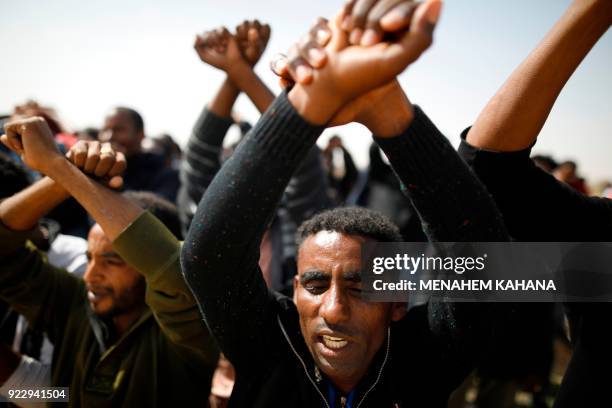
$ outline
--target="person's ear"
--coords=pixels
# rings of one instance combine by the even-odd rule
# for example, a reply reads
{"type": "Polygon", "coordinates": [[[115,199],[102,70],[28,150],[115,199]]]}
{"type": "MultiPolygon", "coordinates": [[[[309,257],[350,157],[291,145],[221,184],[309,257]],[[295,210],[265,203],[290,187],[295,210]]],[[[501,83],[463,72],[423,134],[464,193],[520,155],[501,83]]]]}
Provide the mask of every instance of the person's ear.
{"type": "Polygon", "coordinates": [[[391,307],[391,321],[398,321],[402,319],[407,313],[407,304],[405,303],[393,303],[391,307]]]}

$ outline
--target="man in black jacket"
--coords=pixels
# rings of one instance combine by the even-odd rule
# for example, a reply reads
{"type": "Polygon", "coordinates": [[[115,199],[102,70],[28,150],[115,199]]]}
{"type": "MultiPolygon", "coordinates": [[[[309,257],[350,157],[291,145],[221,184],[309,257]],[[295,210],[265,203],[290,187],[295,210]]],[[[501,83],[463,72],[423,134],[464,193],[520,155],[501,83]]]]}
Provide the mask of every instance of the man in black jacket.
{"type": "MultiPolygon", "coordinates": [[[[438,0],[429,0],[412,12],[403,24],[410,27],[397,42],[371,47],[350,46],[348,33],[340,29],[341,15],[332,25],[333,35],[326,49],[328,64],[314,73],[296,72],[297,84],[276,100],[213,180],[199,205],[181,254],[182,270],[221,349],[236,368],[237,380],[229,403],[242,407],[398,407],[409,406],[444,407],[450,394],[470,372],[490,337],[492,308],[467,303],[433,302],[406,312],[400,304],[370,304],[360,298],[360,244],[366,241],[397,240],[398,231],[380,216],[361,210],[346,209],[320,215],[303,225],[294,300],[268,291],[257,262],[263,233],[292,174],[327,125],[358,121],[364,124],[376,135],[375,139],[388,156],[415,208],[419,211],[428,238],[433,241],[505,241],[509,238],[490,196],[423,112],[412,106],[394,78],[429,47],[441,4],[438,0]]],[[[407,5],[417,7],[410,1],[398,5],[404,12],[407,5]]]]}
{"type": "Polygon", "coordinates": [[[150,191],[174,203],[176,198],[180,183],[177,170],[167,167],[162,156],[143,151],[141,143],[145,136],[144,123],[142,116],[133,109],[125,107],[116,107],[106,116],[99,136],[100,142],[109,142],[119,151],[124,153],[128,162],[128,167],[124,176],[124,186],[125,190],[144,191],[150,191]]]}
{"type": "MultiPolygon", "coordinates": [[[[524,241],[583,242],[609,242],[612,238],[612,200],[596,197],[588,197],[574,190],[539,168],[529,158],[531,150],[559,94],[577,67],[612,24],[612,2],[605,0],[574,0],[566,12],[536,48],[511,75],[481,113],[471,129],[464,132],[460,152],[486,186],[497,203],[512,237],[524,241]]],[[[555,402],[555,407],[609,406],[609,373],[612,364],[612,323],[612,306],[608,303],[567,303],[566,309],[574,352],[555,402]]]]}

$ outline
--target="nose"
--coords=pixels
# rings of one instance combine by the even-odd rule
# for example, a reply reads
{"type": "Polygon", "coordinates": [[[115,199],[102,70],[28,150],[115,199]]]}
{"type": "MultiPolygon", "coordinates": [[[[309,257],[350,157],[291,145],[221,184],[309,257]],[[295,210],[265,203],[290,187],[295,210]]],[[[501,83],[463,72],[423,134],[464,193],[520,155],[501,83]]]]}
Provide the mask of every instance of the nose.
{"type": "Polygon", "coordinates": [[[332,284],[330,288],[322,295],[322,303],[319,311],[320,315],[328,325],[335,325],[344,323],[350,319],[350,309],[349,300],[343,289],[334,284],[332,284]]]}
{"type": "Polygon", "coordinates": [[[83,276],[83,280],[88,284],[100,284],[103,280],[103,276],[98,265],[96,265],[96,261],[92,258],[88,263],[85,273],[83,276]]]}

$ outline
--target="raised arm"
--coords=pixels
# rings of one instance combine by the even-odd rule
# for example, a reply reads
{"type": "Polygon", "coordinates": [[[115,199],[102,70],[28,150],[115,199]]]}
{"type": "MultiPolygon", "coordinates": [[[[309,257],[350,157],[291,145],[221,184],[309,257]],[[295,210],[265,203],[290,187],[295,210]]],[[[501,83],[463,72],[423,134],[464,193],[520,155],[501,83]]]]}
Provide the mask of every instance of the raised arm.
{"type": "Polygon", "coordinates": [[[181,178],[182,184],[178,200],[184,236],[191,223],[196,206],[206,189],[221,166],[221,156],[223,141],[229,128],[233,124],[232,109],[240,92],[244,90],[254,103],[260,105],[260,111],[265,110],[273,99],[272,94],[254,73],[252,68],[259,60],[267,44],[270,33],[269,25],[262,25],[256,21],[245,21],[236,28],[236,36],[232,35],[224,28],[209,31],[197,36],[194,47],[200,59],[205,63],[226,72],[226,76],[220,88],[211,101],[202,112],[195,124],[187,146],[185,158],[181,166],[181,178]],[[245,71],[249,80],[244,81],[244,72],[237,73],[235,70],[245,71]],[[228,44],[231,38],[233,44],[228,44]]]}
{"type": "MultiPolygon", "coordinates": [[[[15,231],[28,230],[34,227],[42,217],[70,196],[64,188],[52,179],[48,177],[44,177],[29,187],[14,195],[0,202],[0,219],[5,226],[15,231]]],[[[121,175],[126,167],[126,161],[122,153],[114,151],[109,144],[101,144],[96,141],[80,141],[68,151],[66,158],[88,175],[103,181],[113,188],[120,188],[123,182],[121,175]]]]}
{"type": "MultiPolygon", "coordinates": [[[[266,111],[274,99],[274,95],[261,79],[254,71],[254,67],[261,58],[265,50],[270,37],[271,31],[270,26],[266,24],[262,24],[257,20],[245,21],[236,27],[235,39],[243,57],[243,60],[248,64],[237,64],[227,71],[229,75],[243,93],[244,92],[262,114],[266,111]]],[[[229,47],[234,47],[230,43],[229,47]]]]}
{"type": "Polygon", "coordinates": [[[480,114],[467,136],[467,142],[475,147],[498,151],[519,151],[532,145],[540,132],[558,96],[573,73],[591,49],[612,23],[612,3],[608,0],[574,0],[565,13],[534,50],[510,76],[480,114]]]}
{"type": "Polygon", "coordinates": [[[604,0],[575,0],[557,23],[536,48],[514,72],[485,108],[472,128],[465,134],[459,149],[460,154],[470,165],[489,190],[501,211],[512,236],[517,240],[552,241],[607,241],[612,231],[612,201],[603,198],[587,197],[575,191],[535,166],[529,157],[531,149],[558,95],[573,72],[592,47],[608,28],[612,21],[612,2],[604,0]]]}
{"type": "MultiPolygon", "coordinates": [[[[216,94],[203,110],[195,123],[185,151],[185,156],[180,169],[181,186],[178,195],[177,202],[184,236],[185,236],[192,220],[195,209],[204,192],[221,166],[221,156],[223,141],[228,130],[233,123],[232,116],[232,110],[240,91],[230,78],[226,77],[216,94]]],[[[212,66],[220,66],[224,59],[222,39],[223,31],[213,30],[197,36],[194,47],[198,55],[203,62],[212,66]]]]}
{"type": "Polygon", "coordinates": [[[10,122],[4,126],[6,134],[1,137],[2,142],[14,151],[21,155],[27,165],[31,168],[45,174],[54,180],[79,202],[102,227],[110,239],[113,240],[142,213],[141,209],[127,199],[90,178],[60,153],[53,141],[52,135],[45,121],[38,117],[10,122]]]}

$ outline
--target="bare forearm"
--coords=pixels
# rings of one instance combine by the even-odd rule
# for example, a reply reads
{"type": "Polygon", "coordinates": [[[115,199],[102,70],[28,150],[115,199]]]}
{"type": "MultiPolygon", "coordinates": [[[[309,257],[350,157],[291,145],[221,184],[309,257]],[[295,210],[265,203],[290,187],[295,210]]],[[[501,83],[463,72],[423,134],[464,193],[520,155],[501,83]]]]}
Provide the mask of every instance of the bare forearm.
{"type": "Polygon", "coordinates": [[[256,107],[260,113],[264,113],[268,108],[276,96],[271,91],[249,65],[245,64],[244,65],[236,66],[229,74],[231,79],[238,87],[242,91],[246,94],[256,107]]]}
{"type": "Polygon", "coordinates": [[[0,203],[0,219],[4,225],[13,230],[18,231],[22,231],[31,229],[37,224],[38,220],[58,205],[69,197],[68,192],[62,187],[49,177],[45,177],[22,191],[8,198],[0,203]]]}
{"type": "Polygon", "coordinates": [[[57,158],[46,173],[69,192],[87,211],[103,229],[109,238],[112,241],[141,214],[143,210],[122,195],[111,190],[88,177],[64,158],[57,158]]]}
{"type": "Polygon", "coordinates": [[[534,142],[542,128],[559,94],[572,74],[597,41],[608,29],[612,21],[610,2],[586,0],[574,2],[537,47],[514,72],[481,113],[468,135],[467,142],[477,147],[500,151],[515,151],[524,149],[534,142]]]}
{"type": "Polygon", "coordinates": [[[232,110],[240,91],[236,85],[228,77],[223,82],[218,92],[208,106],[208,110],[221,117],[231,117],[232,110]]]}

